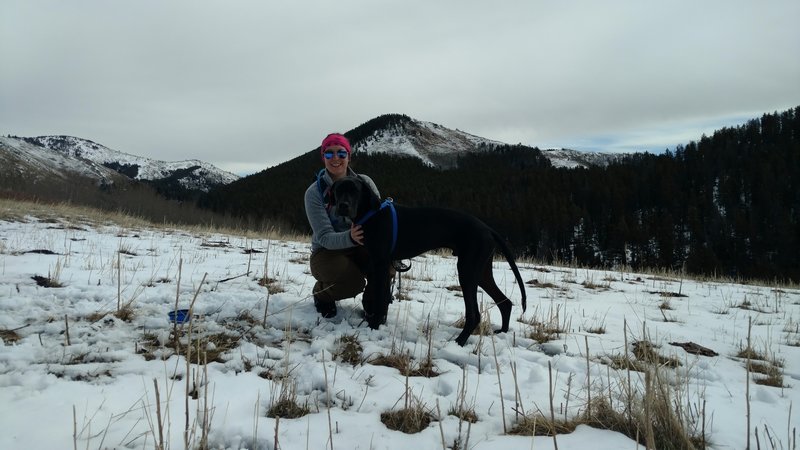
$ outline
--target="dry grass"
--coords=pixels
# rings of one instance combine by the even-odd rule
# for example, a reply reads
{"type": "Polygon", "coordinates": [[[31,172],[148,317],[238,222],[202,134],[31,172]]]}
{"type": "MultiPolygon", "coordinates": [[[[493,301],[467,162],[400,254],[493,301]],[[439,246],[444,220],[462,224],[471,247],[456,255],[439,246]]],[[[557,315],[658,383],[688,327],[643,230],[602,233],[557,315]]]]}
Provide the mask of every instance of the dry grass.
{"type": "Polygon", "coordinates": [[[585,279],[581,284],[585,289],[595,290],[606,291],[611,289],[610,283],[611,282],[607,281],[603,283],[598,283],[591,279],[585,279]]]}
{"type": "MultiPolygon", "coordinates": [[[[475,335],[488,336],[494,334],[494,329],[492,324],[488,317],[483,314],[481,320],[476,328],[472,331],[471,335],[475,335]]],[[[451,326],[463,329],[466,322],[466,318],[462,316],[451,326]]]]}
{"type": "Polygon", "coordinates": [[[271,418],[285,418],[292,419],[302,417],[308,414],[310,411],[307,401],[302,404],[298,402],[296,385],[292,380],[287,378],[281,381],[280,386],[280,392],[277,398],[273,397],[273,401],[270,406],[266,415],[271,418]]]}
{"type": "Polygon", "coordinates": [[[403,376],[418,376],[430,378],[440,375],[436,370],[436,368],[432,361],[428,359],[416,364],[408,351],[402,353],[391,353],[387,355],[382,354],[368,361],[371,364],[375,365],[396,368],[403,376]]]}
{"type": "Polygon", "coordinates": [[[763,376],[754,377],[753,380],[756,384],[782,388],[782,387],[786,387],[784,384],[783,374],[781,368],[773,364],[754,362],[750,362],[750,372],[762,375],[763,376]]]}
{"type": "Polygon", "coordinates": [[[678,359],[674,357],[665,357],[659,354],[653,344],[647,341],[637,341],[632,344],[632,355],[635,359],[627,355],[615,355],[601,359],[601,362],[608,365],[615,370],[626,371],[630,370],[643,373],[654,368],[665,367],[674,368],[682,365],[678,359]]]}
{"type": "Polygon", "coordinates": [[[565,332],[568,327],[566,323],[562,321],[560,305],[553,308],[552,306],[546,314],[543,310],[540,315],[539,307],[537,306],[529,319],[521,321],[531,327],[526,333],[527,337],[539,343],[544,343],[560,339],[561,335],[565,332]]]}
{"type": "Polygon", "coordinates": [[[620,371],[629,371],[644,372],[651,366],[646,362],[641,361],[622,355],[614,355],[601,359],[601,362],[610,366],[612,369],[620,371]]]}
{"type": "Polygon", "coordinates": [[[293,419],[294,418],[298,418],[307,415],[310,410],[306,405],[301,405],[291,400],[285,399],[277,402],[268,410],[267,417],[276,418],[276,417],[293,419]]]}
{"type": "Polygon", "coordinates": [[[564,330],[556,324],[550,323],[545,323],[536,321],[532,321],[530,324],[532,328],[527,334],[528,337],[539,343],[544,343],[559,339],[564,330]]]}
{"type": "Polygon", "coordinates": [[[657,347],[648,341],[640,341],[632,343],[633,350],[633,354],[638,360],[658,366],[673,367],[680,367],[681,363],[674,357],[665,357],[661,355],[655,350],[657,347]]]}
{"type": "Polygon", "coordinates": [[[479,420],[474,408],[461,405],[458,407],[454,406],[449,409],[447,414],[457,417],[464,422],[475,423],[479,420]]]}
{"type": "Polygon", "coordinates": [[[359,342],[357,335],[344,335],[336,340],[337,348],[333,356],[334,358],[352,365],[355,366],[364,363],[363,348],[359,342]]]}
{"type": "Polygon", "coordinates": [[[389,429],[402,432],[408,434],[418,433],[426,429],[434,419],[433,415],[420,401],[412,401],[408,407],[400,410],[383,412],[380,417],[382,423],[389,429]]]}
{"type": "Polygon", "coordinates": [[[191,363],[202,365],[212,362],[224,363],[223,354],[238,347],[242,337],[240,334],[234,334],[222,332],[205,335],[193,336],[191,342],[186,342],[183,338],[184,333],[179,326],[177,337],[172,335],[167,344],[159,349],[151,349],[151,354],[159,350],[170,350],[172,354],[184,356],[188,354],[191,359],[191,363]]]}
{"type": "Polygon", "coordinates": [[[562,420],[558,419],[554,421],[541,413],[534,414],[522,417],[508,433],[509,435],[532,436],[549,436],[572,433],[580,422],[576,421],[562,420]]]}
{"type": "Polygon", "coordinates": [[[20,336],[16,332],[15,330],[0,330],[0,340],[6,344],[12,344],[20,340],[20,336]]]}
{"type": "Polygon", "coordinates": [[[528,281],[524,284],[531,286],[539,288],[548,289],[556,289],[559,287],[558,286],[552,283],[548,282],[541,282],[537,279],[533,279],[528,281]]]}
{"type": "Polygon", "coordinates": [[[686,417],[684,412],[676,401],[677,393],[672,390],[667,381],[662,379],[657,370],[652,370],[647,373],[647,381],[643,391],[626,392],[622,394],[626,400],[622,402],[616,401],[617,408],[613,407],[607,395],[601,395],[592,399],[591,403],[579,414],[573,418],[551,418],[539,411],[530,415],[522,416],[508,434],[531,436],[549,436],[573,432],[578,425],[586,425],[596,428],[618,432],[636,441],[647,448],[663,450],[690,450],[706,448],[708,443],[698,430],[692,418],[686,417]]]}
{"type": "Polygon", "coordinates": [[[131,303],[127,303],[113,313],[116,318],[125,322],[132,322],[136,314],[135,310],[131,303]]]}
{"type": "Polygon", "coordinates": [[[755,360],[764,361],[768,361],[768,357],[765,354],[758,351],[749,346],[745,347],[740,347],[740,349],[736,356],[743,359],[755,360]]]}
{"type": "Polygon", "coordinates": [[[257,281],[260,286],[265,287],[270,294],[274,294],[286,292],[285,287],[281,284],[279,280],[266,276],[257,279],[257,281]]]}

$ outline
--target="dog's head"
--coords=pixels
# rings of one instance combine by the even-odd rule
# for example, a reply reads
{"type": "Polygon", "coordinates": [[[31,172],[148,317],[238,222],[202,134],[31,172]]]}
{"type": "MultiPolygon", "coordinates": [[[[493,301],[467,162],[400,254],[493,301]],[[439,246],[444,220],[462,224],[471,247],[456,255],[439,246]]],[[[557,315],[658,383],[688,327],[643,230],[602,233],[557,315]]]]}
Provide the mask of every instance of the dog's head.
{"type": "Polygon", "coordinates": [[[363,216],[369,210],[380,206],[380,202],[378,198],[369,186],[361,178],[348,176],[340,179],[333,183],[331,190],[334,213],[342,217],[347,217],[354,221],[359,217],[363,216]]]}

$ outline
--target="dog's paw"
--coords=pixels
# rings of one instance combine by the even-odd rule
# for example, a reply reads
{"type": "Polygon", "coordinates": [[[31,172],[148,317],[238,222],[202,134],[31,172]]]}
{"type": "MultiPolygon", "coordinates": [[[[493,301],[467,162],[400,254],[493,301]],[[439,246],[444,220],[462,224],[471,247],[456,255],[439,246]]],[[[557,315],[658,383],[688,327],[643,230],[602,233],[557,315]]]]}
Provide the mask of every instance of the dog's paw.
{"type": "Polygon", "coordinates": [[[387,319],[386,314],[379,318],[378,315],[365,312],[364,317],[368,324],[371,329],[378,329],[380,325],[386,324],[387,319]]]}
{"type": "Polygon", "coordinates": [[[317,312],[324,318],[334,318],[337,314],[337,307],[335,302],[327,302],[314,298],[314,305],[317,312]]]}

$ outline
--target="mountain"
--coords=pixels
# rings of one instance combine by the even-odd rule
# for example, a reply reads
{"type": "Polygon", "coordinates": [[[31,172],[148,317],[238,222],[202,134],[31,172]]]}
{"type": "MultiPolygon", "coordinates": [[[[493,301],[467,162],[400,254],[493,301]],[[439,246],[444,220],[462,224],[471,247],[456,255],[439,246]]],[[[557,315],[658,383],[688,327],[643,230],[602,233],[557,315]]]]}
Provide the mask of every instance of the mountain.
{"type": "Polygon", "coordinates": [[[87,180],[98,186],[105,186],[110,185],[121,178],[117,172],[95,161],[81,159],[69,156],[59,152],[55,152],[40,145],[34,144],[23,139],[8,137],[0,137],[0,173],[7,182],[12,179],[18,179],[17,183],[37,183],[48,179],[66,181],[72,178],[77,177],[87,180]]]}
{"type": "MultiPolygon", "coordinates": [[[[372,119],[347,134],[353,139],[353,152],[367,154],[383,153],[415,157],[427,165],[442,169],[452,169],[456,167],[458,158],[468,154],[484,153],[508,147],[509,144],[476,136],[457,129],[455,130],[430,122],[418,120],[399,114],[388,114],[372,119]]],[[[625,155],[594,152],[586,152],[564,149],[549,149],[541,151],[554,167],[574,168],[579,167],[604,166],[623,157],[625,155]]]]}
{"type": "Polygon", "coordinates": [[[237,177],[205,163],[188,161],[175,163],[159,162],[114,151],[93,142],[78,138],[49,136],[34,138],[0,137],[0,197],[18,198],[50,203],[67,202],[72,204],[89,206],[107,211],[119,211],[159,222],[187,224],[241,226],[237,220],[218,216],[209,211],[197,208],[194,199],[205,191],[237,177]]]}
{"type": "Polygon", "coordinates": [[[213,187],[230,183],[239,178],[238,176],[220,169],[208,163],[197,160],[189,160],[173,162],[161,161],[113,150],[90,140],[68,136],[40,136],[20,139],[36,146],[53,151],[72,159],[84,162],[91,167],[98,165],[110,168],[132,179],[151,183],[157,186],[175,186],[190,191],[208,192],[213,187]]]}

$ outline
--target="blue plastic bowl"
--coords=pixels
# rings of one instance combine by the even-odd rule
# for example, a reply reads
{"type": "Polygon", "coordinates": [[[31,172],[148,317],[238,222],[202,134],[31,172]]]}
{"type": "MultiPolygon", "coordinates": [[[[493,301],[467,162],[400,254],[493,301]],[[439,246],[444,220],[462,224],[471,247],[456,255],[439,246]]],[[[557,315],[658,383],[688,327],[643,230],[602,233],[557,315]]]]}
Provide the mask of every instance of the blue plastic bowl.
{"type": "Polygon", "coordinates": [[[190,319],[189,310],[187,309],[180,309],[178,310],[173,310],[168,312],[168,315],[170,322],[177,323],[181,324],[186,322],[190,319]]]}

